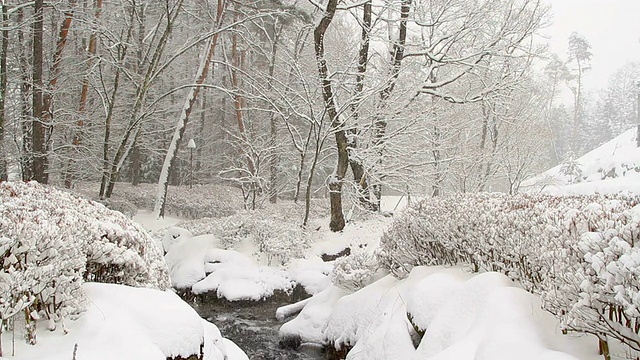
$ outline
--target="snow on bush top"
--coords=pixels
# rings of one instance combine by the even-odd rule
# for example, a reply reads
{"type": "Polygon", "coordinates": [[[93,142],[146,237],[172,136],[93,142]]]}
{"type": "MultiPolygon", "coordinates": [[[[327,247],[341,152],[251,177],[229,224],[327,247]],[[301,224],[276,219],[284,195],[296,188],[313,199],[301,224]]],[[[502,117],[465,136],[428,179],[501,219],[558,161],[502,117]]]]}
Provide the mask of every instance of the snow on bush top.
{"type": "MultiPolygon", "coordinates": [[[[25,309],[31,309],[32,305],[39,304],[38,309],[44,309],[45,315],[52,319],[81,311],[84,307],[84,296],[81,286],[83,280],[117,283],[133,286],[167,289],[170,285],[167,269],[161,253],[149,235],[138,225],[132,222],[120,213],[112,211],[100,204],[86,200],[35,182],[25,183],[1,182],[0,187],[0,251],[3,271],[0,277],[0,318],[5,320],[25,309]]],[[[31,316],[36,320],[39,316],[35,313],[31,316]]]]}

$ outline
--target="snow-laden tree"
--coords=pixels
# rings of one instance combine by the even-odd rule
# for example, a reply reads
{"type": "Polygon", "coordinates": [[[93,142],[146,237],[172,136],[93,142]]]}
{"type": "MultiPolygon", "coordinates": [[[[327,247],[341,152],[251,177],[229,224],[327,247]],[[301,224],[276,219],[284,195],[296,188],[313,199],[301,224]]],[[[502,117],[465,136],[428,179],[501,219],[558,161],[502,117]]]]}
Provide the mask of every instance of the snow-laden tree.
{"type": "MultiPolygon", "coordinates": [[[[393,127],[401,128],[400,120],[421,118],[423,122],[438,117],[438,104],[442,107],[481,101],[490,95],[506,91],[516,84],[522,69],[503,66],[510,60],[530,57],[532,52],[530,41],[542,24],[546,13],[546,7],[538,1],[503,2],[499,1],[482,2],[482,6],[462,0],[444,4],[428,1],[406,1],[387,3],[358,4],[349,2],[331,1],[319,7],[322,12],[315,30],[316,57],[325,106],[336,139],[337,168],[329,182],[332,199],[332,229],[342,229],[341,192],[350,163],[355,176],[355,181],[363,198],[378,203],[381,181],[391,175],[383,171],[385,156],[395,151],[388,146],[393,127]],[[360,50],[346,68],[331,62],[327,38],[346,10],[361,27],[360,50]],[[345,91],[344,82],[354,84],[353,90],[345,91]],[[369,47],[370,41],[380,41],[381,46],[369,47]]],[[[434,178],[434,193],[439,193],[448,166],[447,155],[441,151],[443,140],[448,137],[440,129],[448,125],[432,121],[428,148],[432,155],[429,160],[434,178]]]]}

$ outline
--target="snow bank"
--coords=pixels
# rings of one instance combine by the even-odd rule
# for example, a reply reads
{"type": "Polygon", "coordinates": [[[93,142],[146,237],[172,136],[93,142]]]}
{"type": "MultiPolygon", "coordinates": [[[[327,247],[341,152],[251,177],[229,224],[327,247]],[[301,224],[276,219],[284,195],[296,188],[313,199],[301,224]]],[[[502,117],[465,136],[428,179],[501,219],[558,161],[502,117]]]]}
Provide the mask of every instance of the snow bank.
{"type": "Polygon", "coordinates": [[[323,331],[333,308],[339,299],[348,294],[347,291],[334,286],[329,287],[307,300],[303,300],[306,304],[298,316],[282,325],[279,331],[281,339],[299,338],[302,343],[312,343],[321,344],[325,343],[325,338],[323,331]]]}
{"type": "Polygon", "coordinates": [[[420,203],[397,218],[388,232],[383,236],[379,257],[387,269],[401,276],[416,265],[448,265],[467,264],[475,270],[496,270],[505,274],[528,290],[543,296],[545,309],[558,316],[566,329],[581,332],[602,334],[625,343],[635,350],[640,350],[640,338],[636,324],[640,324],[640,288],[634,268],[640,249],[636,247],[640,242],[640,206],[637,198],[618,195],[603,195],[558,197],[543,195],[466,194],[431,199],[420,203]],[[613,316],[624,312],[625,319],[618,321],[613,316]]]}
{"type": "Polygon", "coordinates": [[[202,235],[192,237],[189,231],[174,227],[166,232],[161,244],[167,253],[165,257],[173,286],[179,289],[190,289],[195,294],[201,294],[214,291],[218,297],[231,301],[244,300],[258,300],[266,298],[274,294],[278,290],[286,292],[290,291],[295,287],[295,283],[284,270],[258,265],[249,257],[237,251],[221,249],[222,245],[220,240],[214,235],[202,235]]]}
{"type": "Polygon", "coordinates": [[[219,298],[224,298],[230,301],[245,300],[252,300],[256,301],[270,297],[278,290],[288,292],[294,288],[295,284],[288,276],[285,270],[254,264],[251,259],[236,251],[217,249],[212,249],[206,255],[206,270],[208,274],[205,278],[192,286],[192,293],[199,294],[215,291],[219,298]]]}
{"type": "MultiPolygon", "coordinates": [[[[16,359],[21,360],[66,360],[71,358],[77,343],[76,358],[86,360],[110,359],[129,360],[165,360],[172,357],[198,355],[204,350],[204,359],[215,360],[242,360],[247,359],[246,355],[238,352],[237,347],[222,337],[215,325],[202,320],[192,308],[172,292],[130,287],[112,284],[84,283],[83,288],[91,302],[85,314],[77,320],[67,322],[68,334],[64,334],[42,331],[39,337],[39,346],[27,346],[23,341],[16,341],[16,359]]],[[[4,333],[5,344],[9,344],[10,334],[4,333]]]]}
{"type": "Polygon", "coordinates": [[[165,258],[173,286],[178,289],[182,289],[189,288],[206,277],[205,268],[205,258],[209,250],[217,248],[219,242],[213,235],[206,235],[191,237],[189,232],[178,228],[173,228],[165,234],[161,244],[166,252],[165,258]]]}
{"type": "Polygon", "coordinates": [[[331,285],[329,275],[332,271],[333,267],[332,263],[322,261],[319,257],[311,257],[308,259],[297,259],[292,261],[288,268],[288,273],[292,280],[301,285],[302,285],[306,292],[313,295],[322,291],[331,285]]]}
{"type": "Polygon", "coordinates": [[[460,268],[416,267],[407,278],[400,280],[388,276],[350,295],[334,286],[311,298],[298,317],[283,325],[280,331],[282,337],[299,337],[303,340],[329,344],[338,348],[351,347],[346,359],[387,360],[393,359],[476,360],[508,360],[515,359],[538,360],[554,359],[573,360],[598,360],[596,338],[585,336],[577,338],[562,335],[556,319],[540,309],[540,298],[519,288],[504,275],[497,273],[470,274],[460,268]],[[414,328],[424,330],[423,338],[414,328]]]}

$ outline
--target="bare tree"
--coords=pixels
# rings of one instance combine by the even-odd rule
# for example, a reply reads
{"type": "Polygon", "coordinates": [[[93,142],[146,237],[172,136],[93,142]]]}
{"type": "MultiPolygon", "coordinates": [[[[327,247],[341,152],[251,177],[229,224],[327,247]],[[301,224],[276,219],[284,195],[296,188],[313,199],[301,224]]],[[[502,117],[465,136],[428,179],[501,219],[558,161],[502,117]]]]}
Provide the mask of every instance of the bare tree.
{"type": "Polygon", "coordinates": [[[177,154],[180,143],[183,137],[188,123],[189,117],[196,102],[200,87],[204,82],[207,76],[210,65],[218,39],[226,5],[226,0],[218,0],[217,5],[213,34],[209,39],[207,44],[201,57],[201,62],[197,70],[195,86],[192,87],[186,99],[180,115],[168,150],[163,165],[158,184],[158,192],[155,205],[154,214],[160,217],[164,217],[166,198],[169,176],[177,154]]]}
{"type": "Polygon", "coordinates": [[[2,28],[0,32],[1,39],[0,46],[0,181],[4,181],[8,179],[7,163],[5,145],[5,122],[6,114],[5,110],[7,93],[7,78],[8,74],[7,61],[8,52],[9,34],[8,11],[6,3],[2,2],[2,20],[1,24],[2,28]]]}
{"type": "Polygon", "coordinates": [[[33,116],[32,120],[33,152],[34,156],[33,161],[33,179],[44,184],[48,183],[48,177],[47,168],[48,164],[47,157],[46,139],[47,135],[47,125],[45,122],[43,105],[43,90],[44,86],[43,79],[43,33],[44,11],[44,0],[34,0],[34,9],[35,19],[33,25],[33,59],[32,82],[33,86],[32,107],[33,116]]]}
{"type": "MultiPolygon", "coordinates": [[[[141,129],[141,122],[143,117],[140,114],[148,92],[154,79],[162,73],[167,68],[167,63],[162,63],[164,53],[171,34],[179,14],[180,14],[184,0],[179,0],[172,4],[167,0],[164,15],[165,21],[159,37],[151,53],[150,60],[141,83],[137,87],[134,103],[130,111],[128,124],[112,158],[106,163],[101,183],[100,196],[107,198],[111,197],[116,181],[124,163],[130,152],[133,140],[141,129]]],[[[175,57],[168,60],[173,61],[175,57]]],[[[109,143],[105,139],[105,144],[109,143]]]]}
{"type": "Polygon", "coordinates": [[[314,30],[314,41],[315,53],[325,106],[326,110],[335,138],[337,150],[337,164],[334,172],[329,180],[331,214],[330,229],[335,232],[343,229],[345,225],[345,220],[342,209],[342,193],[343,182],[349,165],[347,147],[348,143],[343,121],[339,117],[331,81],[329,78],[327,63],[325,56],[325,46],[324,39],[326,32],[334,17],[337,9],[338,0],[329,0],[322,18],[314,30]]]}
{"type": "MultiPolygon", "coordinates": [[[[90,35],[87,50],[87,73],[83,76],[78,109],[78,119],[76,123],[77,127],[78,128],[73,136],[72,145],[77,153],[77,150],[81,143],[82,135],[82,130],[85,125],[86,110],[90,83],[90,79],[89,75],[93,65],[97,50],[98,35],[96,29],[93,29],[90,35]]],[[[71,188],[73,183],[73,179],[76,169],[74,169],[75,163],[71,156],[65,168],[64,182],[66,188],[71,188]]],[[[95,5],[94,20],[98,21],[102,12],[103,0],[96,0],[95,5]]]]}
{"type": "Polygon", "coordinates": [[[575,32],[571,34],[569,41],[569,64],[574,66],[573,71],[574,82],[570,87],[574,95],[574,120],[572,148],[575,150],[579,147],[578,131],[582,120],[583,98],[582,84],[584,73],[589,70],[589,62],[592,57],[591,46],[585,38],[575,32]]]}

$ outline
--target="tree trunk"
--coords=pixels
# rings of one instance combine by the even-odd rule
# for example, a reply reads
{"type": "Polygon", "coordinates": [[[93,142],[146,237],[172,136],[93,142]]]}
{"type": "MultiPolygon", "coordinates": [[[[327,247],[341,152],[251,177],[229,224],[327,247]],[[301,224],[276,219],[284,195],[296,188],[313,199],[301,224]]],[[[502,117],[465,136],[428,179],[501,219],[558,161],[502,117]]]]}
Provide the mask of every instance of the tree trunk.
{"type": "MultiPolygon", "coordinates": [[[[236,119],[241,141],[245,142],[244,146],[248,146],[249,142],[249,138],[247,137],[245,127],[243,115],[244,103],[244,99],[240,92],[240,81],[238,75],[238,69],[243,70],[245,52],[242,50],[238,50],[237,32],[232,34],[232,56],[233,66],[231,66],[231,80],[234,91],[234,106],[236,117],[236,119]]],[[[246,196],[245,201],[245,208],[248,204],[253,210],[255,207],[255,197],[258,190],[255,178],[257,176],[256,165],[250,153],[243,149],[241,155],[246,157],[248,170],[250,175],[249,188],[249,192],[246,196]],[[251,199],[250,203],[247,202],[251,199]]],[[[247,184],[241,183],[242,187],[247,184]]]]}
{"type": "Polygon", "coordinates": [[[44,0],[34,0],[34,7],[33,40],[33,60],[32,81],[33,85],[32,100],[32,113],[33,117],[32,124],[33,150],[33,172],[34,180],[44,184],[48,184],[46,141],[46,125],[43,115],[43,34],[44,8],[44,0]]]}
{"type": "MultiPolygon", "coordinates": [[[[378,108],[378,118],[374,123],[373,147],[377,149],[377,159],[376,163],[379,168],[382,164],[384,153],[384,145],[386,142],[386,136],[387,120],[382,110],[385,108],[394,89],[398,78],[403,59],[407,33],[407,21],[412,0],[402,0],[400,18],[398,40],[393,44],[391,76],[389,81],[386,86],[380,93],[380,105],[378,108]]],[[[373,186],[373,195],[374,199],[373,210],[379,211],[381,202],[382,190],[381,175],[373,186]]]]}
{"type": "MultiPolygon", "coordinates": [[[[2,4],[2,25],[0,51],[0,182],[8,179],[6,152],[4,148],[5,118],[5,108],[7,89],[7,63],[8,41],[8,17],[7,4],[2,4]]],[[[0,321],[0,333],[1,331],[2,324],[0,321]]],[[[0,348],[0,357],[2,353],[0,348]]]]}
{"type": "MultiPolygon", "coordinates": [[[[278,135],[277,118],[275,112],[272,112],[270,118],[270,144],[272,151],[271,157],[269,162],[270,172],[270,188],[269,199],[270,203],[276,203],[278,198],[279,189],[278,178],[278,151],[276,151],[278,142],[278,135]]],[[[279,39],[282,28],[278,28],[274,23],[272,31],[273,33],[271,37],[273,40],[271,51],[271,56],[268,69],[269,79],[269,89],[273,89],[273,81],[275,70],[275,65],[279,39]]]]}
{"type": "Polygon", "coordinates": [[[145,101],[152,79],[156,74],[160,65],[164,51],[176,20],[182,8],[184,0],[178,0],[172,8],[167,10],[165,27],[154,51],[143,80],[137,90],[133,107],[130,113],[127,129],[119,143],[114,156],[107,169],[104,171],[101,183],[101,197],[111,198],[111,196],[120,171],[131,150],[131,138],[135,139],[140,130],[142,118],[139,114],[145,101]]]}
{"type": "Polygon", "coordinates": [[[142,163],[142,156],[140,147],[139,143],[140,141],[139,132],[135,139],[134,138],[133,146],[131,154],[131,182],[134,187],[140,184],[141,171],[142,163]]]}
{"type": "MultiPolygon", "coordinates": [[[[107,108],[107,112],[104,122],[104,131],[102,155],[103,168],[99,195],[101,199],[110,198],[118,173],[113,171],[113,167],[117,165],[119,160],[116,153],[116,158],[112,163],[109,158],[110,150],[109,146],[111,139],[111,124],[119,89],[121,75],[123,66],[119,66],[125,61],[128,49],[126,45],[122,44],[118,48],[118,65],[115,70],[113,88],[107,108]]],[[[134,15],[133,10],[129,19],[129,27],[125,43],[129,43],[132,36],[134,15]]],[[[133,114],[136,115],[141,106],[140,88],[138,89],[133,114]]],[[[125,133],[125,140],[135,130],[130,119],[129,126],[125,133]]],[[[90,38],[89,48],[95,55],[96,47],[96,43],[92,43],[90,38]]],[[[86,104],[86,98],[81,99],[80,105],[86,104]]],[[[134,142],[137,137],[137,131],[134,137],[134,142]]],[[[96,16],[100,13],[97,9],[96,16]]],[[[84,107],[80,110],[84,113],[84,107]]],[[[118,151],[122,150],[119,147],[118,151]]]]}
{"type": "MultiPolygon", "coordinates": [[[[299,169],[297,173],[297,178],[296,187],[294,195],[294,204],[299,200],[300,192],[302,181],[302,177],[306,158],[310,142],[311,142],[312,136],[315,131],[315,125],[314,121],[310,125],[306,140],[304,146],[299,151],[300,156],[299,169]]],[[[314,171],[316,166],[314,166],[310,171],[314,171]]]]}
{"type": "Polygon", "coordinates": [[[358,115],[359,109],[363,100],[364,78],[367,69],[372,17],[372,7],[371,2],[366,2],[363,6],[363,13],[361,39],[358,62],[358,71],[354,93],[354,100],[351,106],[355,124],[349,131],[350,135],[348,144],[350,168],[351,168],[358,193],[358,198],[362,206],[367,209],[376,210],[369,193],[369,182],[366,175],[364,167],[360,159],[358,159],[355,153],[357,148],[357,137],[359,136],[358,119],[358,115]]]}
{"type": "MultiPolygon", "coordinates": [[[[65,11],[65,17],[61,25],[55,53],[54,53],[52,65],[50,69],[50,78],[47,90],[43,97],[43,122],[46,126],[47,139],[45,144],[46,152],[50,152],[50,136],[53,124],[52,122],[53,116],[53,94],[55,91],[60,72],[60,67],[63,52],[66,46],[69,30],[71,26],[73,18],[73,10],[65,11]]],[[[75,1],[71,0],[69,5],[73,8],[75,1]]],[[[67,178],[65,175],[65,185],[67,185],[67,178]]],[[[71,188],[70,184],[67,188],[71,188]]]]}
{"type": "Polygon", "coordinates": [[[581,100],[582,94],[582,70],[579,64],[578,69],[578,80],[577,91],[575,100],[574,119],[573,139],[574,141],[574,150],[576,154],[580,154],[578,150],[580,146],[579,141],[579,129],[581,125],[581,114],[582,98],[581,100]]]}
{"type": "Polygon", "coordinates": [[[342,209],[342,188],[345,175],[349,164],[347,148],[347,138],[343,123],[340,119],[336,109],[336,105],[331,82],[328,76],[328,72],[327,63],[325,58],[324,39],[325,33],[333,19],[336,11],[338,0],[329,0],[323,17],[314,30],[314,39],[315,53],[317,65],[321,82],[323,98],[325,106],[331,125],[331,129],[335,137],[337,149],[337,163],[334,173],[329,180],[331,212],[330,230],[336,232],[342,230],[345,225],[345,221],[342,209]]]}
{"type": "MultiPolygon", "coordinates": [[[[84,121],[88,96],[89,86],[89,72],[93,65],[92,66],[97,50],[97,31],[93,30],[89,38],[89,42],[87,51],[88,55],[87,73],[83,77],[79,103],[78,116],[76,123],[77,128],[72,141],[72,146],[76,151],[73,152],[77,154],[77,150],[81,142],[83,129],[85,125],[84,121]]],[[[70,157],[67,166],[65,177],[65,187],[70,189],[73,185],[73,182],[76,170],[73,157],[70,157]]],[[[94,19],[97,21],[101,16],[103,0],[96,0],[94,19]]]]}
{"type": "MultiPolygon", "coordinates": [[[[21,84],[20,88],[21,96],[21,130],[22,134],[21,161],[20,159],[22,179],[24,181],[30,181],[34,179],[33,168],[33,150],[32,121],[29,120],[31,115],[29,111],[29,94],[31,90],[31,84],[29,74],[29,61],[25,50],[19,55],[19,60],[21,72],[21,84]]],[[[20,28],[18,31],[18,42],[23,49],[29,48],[25,40],[24,31],[20,28]]],[[[18,23],[24,23],[24,12],[22,8],[18,8],[18,23]]]]}
{"type": "Polygon", "coordinates": [[[109,155],[109,143],[111,139],[111,122],[119,88],[120,74],[121,72],[120,67],[117,67],[114,78],[114,82],[113,89],[107,111],[104,124],[103,152],[102,156],[103,166],[103,171],[101,185],[99,194],[100,198],[109,198],[111,193],[108,190],[108,181],[110,174],[108,173],[111,166],[109,155]]]}
{"type": "MultiPolygon", "coordinates": [[[[202,150],[204,143],[203,139],[202,134],[204,134],[207,117],[206,118],[207,113],[206,109],[207,105],[207,99],[205,89],[202,89],[201,100],[202,98],[201,104],[200,123],[197,135],[196,137],[199,141],[196,150],[196,159],[195,164],[193,170],[197,173],[201,170],[202,166],[202,150]]],[[[214,64],[211,64],[212,70],[211,68],[212,73],[215,69],[214,64]]]]}
{"type": "MultiPolygon", "coordinates": [[[[145,6],[143,3],[137,10],[138,15],[137,19],[138,23],[138,42],[136,71],[140,76],[144,76],[142,69],[143,69],[144,55],[143,46],[144,48],[145,26],[145,6]]],[[[131,177],[132,185],[135,186],[139,185],[141,176],[142,160],[142,153],[140,143],[139,132],[134,139],[131,157],[131,177]]]]}
{"type": "MultiPolygon", "coordinates": [[[[175,165],[175,161],[179,146],[185,132],[191,112],[196,103],[200,87],[204,82],[207,76],[210,65],[218,38],[219,32],[216,32],[209,40],[204,50],[199,67],[196,74],[196,86],[192,87],[188,95],[179,118],[168,150],[164,160],[158,184],[158,189],[154,211],[154,214],[159,217],[164,217],[164,215],[169,178],[172,169],[175,165]]],[[[225,0],[218,0],[217,6],[215,30],[219,30],[221,26],[225,5],[225,0]]]]}

